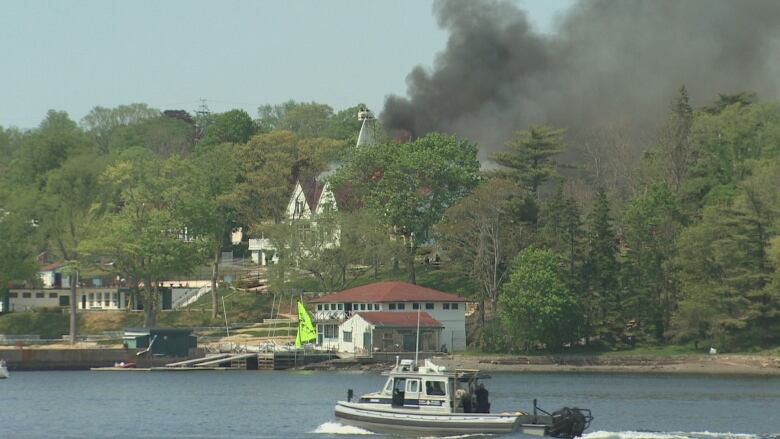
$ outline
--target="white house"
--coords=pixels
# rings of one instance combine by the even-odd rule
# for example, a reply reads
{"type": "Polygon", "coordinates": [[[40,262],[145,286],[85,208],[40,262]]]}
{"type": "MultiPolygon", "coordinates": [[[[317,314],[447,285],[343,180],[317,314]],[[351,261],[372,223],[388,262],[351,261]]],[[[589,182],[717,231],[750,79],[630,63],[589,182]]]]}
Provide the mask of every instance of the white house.
{"type": "Polygon", "coordinates": [[[426,312],[400,312],[381,311],[377,312],[356,312],[339,326],[340,351],[358,354],[368,354],[374,351],[388,352],[415,351],[418,343],[418,336],[417,331],[419,318],[419,351],[437,351],[441,346],[442,323],[433,318],[426,312]]]}
{"type": "MultiPolygon", "coordinates": [[[[321,182],[316,179],[297,180],[285,212],[286,220],[290,222],[300,221],[308,228],[315,229],[317,224],[317,216],[337,210],[336,199],[328,183],[321,182]]],[[[278,250],[268,238],[261,237],[249,239],[249,248],[253,262],[264,266],[278,262],[278,250]]],[[[335,233],[331,238],[325,241],[325,246],[338,246],[339,234],[335,233]]]]}
{"type": "MultiPolygon", "coordinates": [[[[456,295],[404,282],[390,281],[371,284],[317,297],[309,302],[316,305],[315,319],[317,330],[317,345],[342,352],[354,352],[357,347],[354,342],[345,341],[344,329],[352,326],[344,326],[353,315],[360,314],[360,320],[353,320],[352,325],[364,325],[361,321],[371,323],[370,313],[378,313],[383,316],[388,313],[413,314],[416,322],[416,313],[425,314],[441,325],[437,341],[438,347],[444,346],[449,350],[462,350],[466,348],[465,316],[465,299],[456,295]]],[[[372,338],[371,349],[408,350],[408,339],[403,338],[403,331],[399,331],[393,339],[393,343],[384,343],[372,338]]],[[[388,322],[376,321],[370,332],[384,328],[388,322]]],[[[364,338],[365,326],[361,326],[359,336],[364,338]]],[[[354,337],[354,330],[346,338],[354,337]]],[[[361,340],[360,348],[365,346],[361,340]]]]}

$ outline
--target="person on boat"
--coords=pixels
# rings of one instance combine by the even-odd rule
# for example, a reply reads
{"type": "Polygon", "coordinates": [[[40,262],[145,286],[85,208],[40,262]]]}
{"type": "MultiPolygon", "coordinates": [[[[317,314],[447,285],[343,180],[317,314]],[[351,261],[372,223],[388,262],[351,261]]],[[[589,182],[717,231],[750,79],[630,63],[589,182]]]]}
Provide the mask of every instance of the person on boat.
{"type": "Polygon", "coordinates": [[[475,391],[476,403],[476,412],[481,413],[490,413],[489,393],[482,383],[479,383],[475,391]]]}

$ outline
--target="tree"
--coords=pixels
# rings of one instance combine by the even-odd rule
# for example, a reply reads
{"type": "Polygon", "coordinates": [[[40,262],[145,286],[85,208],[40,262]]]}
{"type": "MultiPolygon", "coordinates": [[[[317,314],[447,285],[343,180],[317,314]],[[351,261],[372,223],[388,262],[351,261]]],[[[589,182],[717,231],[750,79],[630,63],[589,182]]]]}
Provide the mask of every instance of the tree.
{"type": "Polygon", "coordinates": [[[269,133],[256,135],[246,144],[239,146],[237,152],[240,165],[240,171],[244,179],[236,189],[244,218],[250,219],[251,224],[260,224],[266,221],[280,224],[285,218],[285,212],[292,188],[298,179],[313,178],[325,170],[330,157],[343,148],[343,143],[332,139],[312,138],[302,138],[291,132],[279,130],[269,133]]]}
{"type": "Polygon", "coordinates": [[[598,189],[596,202],[588,217],[588,233],[586,257],[583,269],[584,297],[580,298],[585,311],[584,332],[587,344],[592,336],[597,336],[606,342],[612,341],[621,329],[621,325],[619,313],[621,309],[620,297],[618,293],[618,271],[616,238],[611,224],[609,203],[604,189],[598,189]]]}
{"type": "Polygon", "coordinates": [[[156,118],[160,116],[160,111],[156,109],[148,107],[148,105],[143,103],[135,103],[127,105],[123,105],[113,108],[107,108],[99,106],[94,107],[80,122],[82,127],[95,139],[99,152],[104,153],[108,152],[110,142],[113,131],[119,127],[136,124],[146,120],[156,118]]]}
{"type": "Polygon", "coordinates": [[[484,328],[485,322],[485,302],[489,301],[493,312],[497,311],[498,293],[509,271],[509,262],[528,238],[524,236],[525,226],[520,222],[515,220],[512,209],[517,198],[523,196],[523,190],[509,179],[491,179],[477,187],[474,191],[446,210],[442,219],[435,227],[437,241],[448,254],[456,267],[476,280],[480,287],[480,322],[484,328]]]}
{"type": "Polygon", "coordinates": [[[672,191],[666,184],[662,183],[652,186],[644,193],[638,195],[630,201],[624,212],[624,236],[626,248],[624,269],[625,275],[624,284],[627,295],[623,304],[623,309],[640,322],[651,324],[654,329],[653,334],[658,341],[662,340],[670,326],[671,315],[676,303],[676,288],[667,261],[674,255],[676,239],[685,222],[678,201],[672,191]]]}
{"type": "Polygon", "coordinates": [[[103,182],[114,196],[106,200],[102,207],[105,213],[97,221],[89,239],[84,240],[79,248],[85,253],[92,255],[106,255],[112,258],[114,272],[127,279],[134,288],[143,283],[141,297],[144,310],[144,327],[154,326],[159,305],[159,282],[172,273],[187,274],[204,261],[206,253],[206,241],[198,230],[190,229],[190,219],[186,214],[193,203],[188,199],[198,190],[190,185],[192,175],[196,173],[190,163],[175,156],[162,162],[144,149],[130,149],[119,160],[108,167],[102,176],[103,182]]]}
{"type": "Polygon", "coordinates": [[[567,343],[576,341],[578,337],[578,327],[581,315],[576,297],[570,293],[559,272],[560,259],[551,251],[528,247],[520,252],[512,264],[509,280],[502,286],[500,299],[502,320],[516,338],[527,347],[538,344],[544,344],[548,349],[559,350],[567,343]]]}
{"type": "Polygon", "coordinates": [[[343,165],[331,179],[335,188],[350,188],[352,194],[387,225],[395,234],[403,239],[408,251],[406,257],[410,283],[416,283],[414,263],[417,247],[426,241],[428,232],[441,218],[445,210],[471,191],[478,183],[479,162],[476,157],[476,145],[467,141],[436,133],[432,133],[411,142],[400,144],[379,144],[369,148],[354,149],[345,159],[343,165]]]}
{"type": "Polygon", "coordinates": [[[0,303],[4,303],[3,308],[7,313],[8,286],[12,281],[33,280],[37,273],[37,269],[34,259],[34,248],[29,238],[34,228],[31,222],[18,214],[6,211],[0,208],[0,303]]]}
{"type": "Polygon", "coordinates": [[[211,289],[212,307],[212,319],[218,316],[217,286],[222,250],[229,238],[230,232],[238,225],[240,208],[236,191],[239,183],[243,178],[239,171],[240,167],[236,153],[236,146],[227,142],[201,152],[194,160],[193,180],[189,183],[197,192],[186,198],[189,206],[181,206],[187,208],[186,217],[191,219],[189,226],[198,231],[211,251],[212,259],[211,289]]]}
{"type": "Polygon", "coordinates": [[[544,125],[531,127],[526,131],[516,131],[506,144],[507,151],[495,153],[490,158],[508,169],[499,171],[499,175],[505,175],[518,181],[522,186],[533,194],[538,196],[538,188],[552,177],[556,176],[556,163],[552,157],[566,150],[562,140],[564,130],[544,125]]]}
{"type": "Polygon", "coordinates": [[[134,124],[117,127],[112,132],[108,147],[111,152],[121,152],[132,147],[144,147],[160,157],[165,158],[175,155],[187,156],[192,152],[195,136],[195,127],[193,123],[180,119],[182,118],[162,115],[154,118],[144,119],[134,124]]]}
{"type": "Polygon", "coordinates": [[[211,122],[206,128],[204,132],[204,138],[200,141],[200,145],[207,146],[223,143],[233,143],[235,144],[246,143],[256,131],[255,123],[246,111],[239,109],[234,109],[227,112],[214,115],[211,122]]]}
{"type": "Polygon", "coordinates": [[[309,103],[299,103],[291,100],[279,105],[265,105],[258,108],[260,126],[263,131],[282,130],[293,132],[302,137],[324,137],[333,116],[333,110],[330,106],[313,102],[309,103]]]}
{"type": "Polygon", "coordinates": [[[575,200],[564,193],[563,183],[561,184],[553,195],[543,206],[540,218],[540,234],[541,241],[544,245],[563,257],[568,268],[567,284],[574,291],[578,291],[581,284],[579,277],[583,256],[582,242],[584,233],[582,229],[580,209],[575,200]]]}
{"type": "Polygon", "coordinates": [[[777,234],[776,226],[780,213],[777,208],[780,203],[780,194],[770,189],[780,176],[780,167],[775,160],[755,168],[755,175],[741,183],[733,197],[705,207],[701,222],[684,230],[678,242],[675,266],[680,284],[682,300],[675,316],[677,335],[679,339],[713,338],[722,346],[741,344],[737,339],[760,340],[765,339],[767,330],[776,324],[780,305],[773,281],[771,244],[777,234]]]}

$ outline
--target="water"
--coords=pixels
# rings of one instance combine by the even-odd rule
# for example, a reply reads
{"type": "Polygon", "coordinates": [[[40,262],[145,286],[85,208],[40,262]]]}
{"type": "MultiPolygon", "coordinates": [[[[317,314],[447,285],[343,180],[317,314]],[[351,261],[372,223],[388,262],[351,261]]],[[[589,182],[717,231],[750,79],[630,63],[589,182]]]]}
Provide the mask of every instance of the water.
{"type": "MultiPolygon", "coordinates": [[[[356,395],[380,388],[386,378],[374,373],[330,372],[15,372],[10,379],[0,381],[0,438],[306,438],[313,439],[363,437],[367,432],[333,422],[333,402],[346,397],[346,389],[354,388],[356,395]]],[[[744,377],[584,374],[517,374],[501,373],[488,380],[493,411],[529,410],[534,397],[538,398],[540,406],[552,411],[565,405],[591,408],[596,417],[585,439],[737,439],[780,438],[780,377],[744,377]]]]}

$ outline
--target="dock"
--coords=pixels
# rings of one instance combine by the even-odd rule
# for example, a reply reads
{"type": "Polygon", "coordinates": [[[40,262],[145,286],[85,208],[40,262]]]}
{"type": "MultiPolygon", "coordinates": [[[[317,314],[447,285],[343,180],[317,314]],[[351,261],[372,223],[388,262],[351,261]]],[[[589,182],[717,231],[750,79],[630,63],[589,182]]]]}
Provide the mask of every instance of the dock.
{"type": "Polygon", "coordinates": [[[189,371],[212,370],[285,370],[304,366],[309,364],[322,362],[335,358],[335,354],[327,352],[310,352],[294,350],[290,351],[282,351],[251,353],[227,353],[212,355],[208,355],[204,357],[166,364],[164,367],[156,367],[150,369],[154,371],[189,371]]]}

